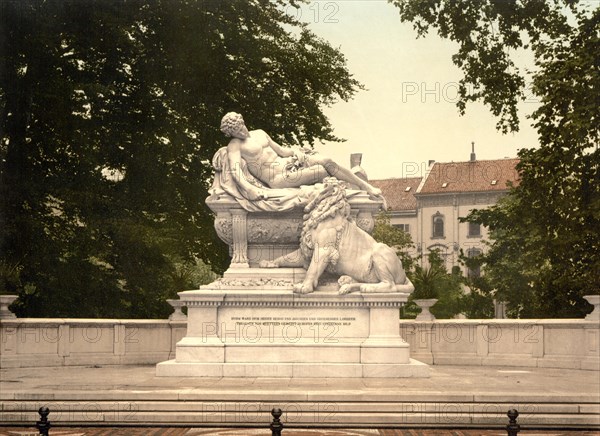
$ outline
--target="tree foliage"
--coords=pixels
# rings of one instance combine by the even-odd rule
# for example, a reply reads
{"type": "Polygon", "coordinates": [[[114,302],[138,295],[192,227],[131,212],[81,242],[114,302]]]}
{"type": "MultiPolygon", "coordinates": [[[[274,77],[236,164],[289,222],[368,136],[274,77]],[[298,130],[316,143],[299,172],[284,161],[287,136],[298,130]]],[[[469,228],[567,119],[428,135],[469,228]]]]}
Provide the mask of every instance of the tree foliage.
{"type": "Polygon", "coordinates": [[[482,100],[498,118],[498,128],[504,132],[518,130],[517,104],[525,99],[526,75],[516,67],[511,57],[517,49],[530,49],[535,59],[535,68],[531,72],[531,91],[540,104],[530,117],[539,134],[539,148],[520,150],[518,168],[521,180],[507,198],[491,209],[471,213],[466,220],[482,223],[490,228],[493,242],[485,258],[485,270],[493,286],[509,300],[509,311],[516,316],[580,317],[589,309],[581,295],[600,293],[600,255],[596,249],[600,244],[600,152],[598,148],[600,112],[599,98],[600,80],[600,9],[595,2],[525,0],[517,1],[493,0],[471,0],[460,2],[441,0],[393,0],[399,8],[402,20],[413,22],[420,36],[435,28],[440,36],[458,42],[459,49],[452,59],[464,74],[460,87],[459,110],[464,113],[468,101],[482,100]]]}
{"type": "Polygon", "coordinates": [[[430,309],[437,318],[450,318],[464,311],[462,284],[464,280],[459,270],[453,270],[450,274],[446,269],[444,262],[438,251],[434,250],[428,253],[428,266],[424,267],[419,264],[420,256],[414,256],[414,246],[410,234],[390,224],[391,218],[389,212],[383,211],[376,217],[373,236],[376,241],[384,243],[395,249],[398,256],[401,260],[404,270],[415,287],[415,291],[411,294],[407,303],[402,310],[402,318],[415,318],[420,310],[413,301],[419,299],[437,298],[438,302],[430,309]]]}
{"type": "Polygon", "coordinates": [[[415,260],[410,254],[415,248],[410,234],[402,230],[391,225],[391,217],[389,212],[385,211],[381,211],[376,217],[372,237],[378,242],[384,243],[393,248],[400,259],[404,269],[408,274],[413,269],[415,260]]]}
{"type": "Polygon", "coordinates": [[[414,270],[409,273],[409,277],[415,286],[415,291],[410,295],[408,303],[404,310],[404,316],[409,318],[417,315],[420,310],[413,301],[417,299],[438,299],[436,303],[431,309],[432,314],[441,319],[446,319],[451,318],[462,312],[461,302],[463,297],[462,286],[463,278],[459,268],[455,268],[449,273],[446,268],[442,257],[437,250],[433,250],[428,253],[428,259],[427,266],[423,266],[415,262],[414,270]]]}
{"type": "Polygon", "coordinates": [[[20,315],[36,316],[133,317],[165,316],[170,310],[163,300],[181,289],[181,277],[201,259],[215,271],[221,272],[227,263],[227,248],[214,233],[212,216],[204,204],[212,174],[211,157],[227,141],[218,129],[223,113],[233,110],[243,113],[249,126],[263,128],[282,143],[312,143],[316,140],[337,140],[321,108],[339,99],[348,100],[361,85],[349,75],[343,55],[308,30],[306,26],[284,12],[284,1],[198,1],[188,0],[124,1],[7,0],[0,2],[1,55],[0,86],[0,126],[1,204],[0,251],[7,264],[22,265],[20,279],[30,292],[21,287],[20,315]]]}
{"type": "Polygon", "coordinates": [[[485,257],[482,253],[476,256],[466,256],[462,248],[459,253],[459,263],[471,271],[478,270],[480,274],[468,274],[462,280],[463,284],[467,290],[463,295],[461,299],[461,313],[471,319],[478,319],[495,318],[494,298],[500,301],[505,301],[507,299],[495,294],[498,292],[492,288],[491,282],[489,274],[481,275],[481,269],[485,264],[485,257]]]}

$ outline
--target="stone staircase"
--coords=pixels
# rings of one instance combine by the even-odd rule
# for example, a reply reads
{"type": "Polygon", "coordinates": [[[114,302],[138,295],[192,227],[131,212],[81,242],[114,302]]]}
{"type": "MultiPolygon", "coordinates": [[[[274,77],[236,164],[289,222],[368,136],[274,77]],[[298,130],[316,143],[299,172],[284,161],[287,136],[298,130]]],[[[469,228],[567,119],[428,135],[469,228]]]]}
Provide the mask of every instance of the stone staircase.
{"type": "Polygon", "coordinates": [[[507,422],[506,412],[513,407],[520,412],[518,421],[522,428],[600,428],[600,396],[591,394],[571,395],[519,395],[493,394],[433,393],[421,394],[409,393],[334,391],[283,392],[276,389],[251,392],[232,389],[201,393],[183,389],[157,392],[116,391],[106,392],[73,392],[18,394],[14,399],[1,401],[0,422],[4,425],[30,425],[37,420],[39,407],[46,406],[51,410],[50,419],[53,425],[106,426],[220,426],[263,427],[271,421],[270,409],[278,407],[285,411],[281,421],[288,427],[365,427],[370,428],[385,427],[504,428],[507,422]]]}

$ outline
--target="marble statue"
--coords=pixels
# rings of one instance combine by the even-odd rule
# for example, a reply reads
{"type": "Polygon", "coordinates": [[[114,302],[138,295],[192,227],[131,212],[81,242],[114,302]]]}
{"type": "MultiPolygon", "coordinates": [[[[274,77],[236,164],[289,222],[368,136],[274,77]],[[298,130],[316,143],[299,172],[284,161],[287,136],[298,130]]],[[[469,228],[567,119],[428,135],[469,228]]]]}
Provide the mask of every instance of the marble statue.
{"type": "Polygon", "coordinates": [[[217,194],[222,191],[232,196],[248,211],[285,211],[306,203],[314,192],[314,185],[321,182],[326,176],[334,176],[355,186],[374,197],[381,197],[381,191],[356,175],[350,170],[311,150],[297,147],[290,148],[282,147],[270,138],[268,134],[262,130],[248,130],[241,115],[232,111],[223,117],[220,129],[228,136],[232,138],[227,146],[220,149],[215,155],[213,162],[216,172],[212,193],[217,194]]]}
{"type": "Polygon", "coordinates": [[[216,233],[229,247],[232,262],[221,278],[196,290],[179,292],[179,305],[187,307],[187,334],[176,344],[175,359],[159,363],[156,367],[156,376],[191,377],[382,378],[429,377],[429,367],[410,358],[410,346],[400,335],[398,324],[399,308],[406,303],[413,287],[394,251],[371,238],[375,215],[385,203],[380,191],[350,170],[337,165],[331,160],[309,150],[281,147],[262,130],[248,131],[240,114],[230,113],[223,118],[221,129],[233,139],[214,156],[215,180],[206,203],[213,213],[216,233]],[[327,268],[330,274],[325,274],[319,287],[319,279],[327,268]]]}
{"type": "Polygon", "coordinates": [[[331,159],[307,149],[281,147],[262,130],[249,131],[240,113],[230,112],[223,117],[220,130],[232,138],[227,146],[220,149],[212,160],[216,171],[212,194],[206,202],[216,214],[215,227],[219,235],[230,247],[232,262],[225,279],[249,278],[244,268],[306,268],[306,273],[299,283],[294,283],[293,290],[297,293],[310,293],[314,291],[322,274],[326,269],[339,277],[339,294],[358,291],[365,293],[386,292],[410,293],[413,289],[395,252],[385,244],[377,243],[369,234],[373,228],[373,214],[380,207],[386,207],[380,190],[369,184],[364,171],[355,171],[360,164],[360,154],[353,155],[354,171],[335,164],[331,159]]]}
{"type": "Polygon", "coordinates": [[[350,215],[350,206],[346,198],[346,192],[342,182],[333,177],[324,179],[324,187],[304,208],[304,222],[300,240],[300,256],[289,255],[278,258],[270,262],[262,262],[261,267],[297,266],[289,263],[288,259],[301,258],[307,271],[305,278],[302,282],[294,285],[294,293],[310,293],[314,291],[322,274],[326,269],[341,276],[339,280],[339,295],[357,291],[365,293],[384,292],[395,292],[410,293],[414,290],[414,286],[407,277],[400,261],[393,249],[385,244],[376,242],[371,235],[358,227],[350,215]]]}

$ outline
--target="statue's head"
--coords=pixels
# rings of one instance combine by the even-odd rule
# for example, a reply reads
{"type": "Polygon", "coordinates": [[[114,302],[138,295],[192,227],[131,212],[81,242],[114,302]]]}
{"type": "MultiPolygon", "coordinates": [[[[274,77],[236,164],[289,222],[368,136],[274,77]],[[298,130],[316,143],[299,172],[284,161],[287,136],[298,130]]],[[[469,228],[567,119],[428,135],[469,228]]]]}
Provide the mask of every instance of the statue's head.
{"type": "Polygon", "coordinates": [[[244,125],[244,121],[242,115],[238,113],[234,112],[229,112],[222,118],[221,123],[220,129],[226,136],[230,137],[235,135],[240,129],[244,125]]]}

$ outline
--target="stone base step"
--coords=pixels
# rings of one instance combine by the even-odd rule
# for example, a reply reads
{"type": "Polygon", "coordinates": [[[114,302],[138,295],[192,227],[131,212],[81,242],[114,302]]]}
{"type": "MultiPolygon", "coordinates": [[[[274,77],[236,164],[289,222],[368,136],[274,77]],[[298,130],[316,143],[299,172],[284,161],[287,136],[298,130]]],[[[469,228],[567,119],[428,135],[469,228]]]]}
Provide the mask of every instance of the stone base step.
{"type": "Polygon", "coordinates": [[[506,412],[513,407],[520,411],[518,421],[523,428],[600,428],[600,405],[597,400],[593,402],[537,402],[515,396],[516,402],[455,402],[440,395],[436,401],[364,401],[357,395],[340,396],[337,401],[288,401],[282,393],[272,392],[273,401],[263,399],[238,401],[195,401],[117,400],[111,401],[67,400],[45,399],[2,401],[0,415],[0,422],[4,425],[28,425],[40,418],[36,411],[43,405],[51,409],[50,421],[55,425],[84,425],[88,426],[105,425],[234,426],[265,426],[271,419],[270,410],[276,406],[285,411],[281,421],[288,427],[298,426],[319,427],[446,427],[482,427],[497,428],[507,424],[506,412]]]}
{"type": "Polygon", "coordinates": [[[409,359],[409,364],[391,364],[329,363],[325,362],[303,363],[209,363],[177,362],[173,360],[157,364],[156,371],[157,376],[166,377],[272,377],[295,378],[408,378],[413,377],[426,378],[430,376],[429,366],[413,359],[409,359]]]}

